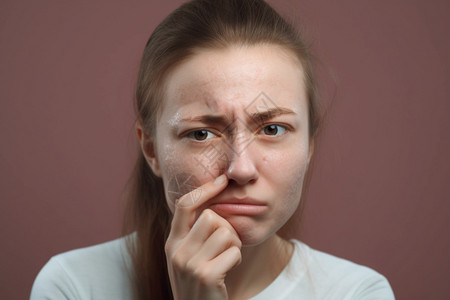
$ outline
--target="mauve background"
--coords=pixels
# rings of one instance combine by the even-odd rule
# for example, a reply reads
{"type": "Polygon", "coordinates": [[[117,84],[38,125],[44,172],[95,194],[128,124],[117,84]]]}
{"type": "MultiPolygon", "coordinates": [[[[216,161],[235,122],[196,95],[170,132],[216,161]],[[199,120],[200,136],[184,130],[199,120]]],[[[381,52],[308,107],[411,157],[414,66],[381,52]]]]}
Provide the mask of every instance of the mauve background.
{"type": "MultiPolygon", "coordinates": [[[[321,60],[321,84],[325,102],[331,103],[326,127],[318,145],[316,167],[306,207],[302,239],[315,248],[373,267],[388,278],[398,299],[450,299],[450,209],[450,106],[449,101],[450,1],[379,1],[285,0],[273,4],[282,12],[298,18],[306,27],[321,60]]],[[[60,252],[106,241],[120,236],[123,205],[121,192],[131,170],[137,145],[133,125],[132,95],[141,52],[152,30],[171,11],[182,1],[25,1],[1,0],[0,5],[0,241],[0,299],[27,299],[35,276],[50,257],[60,252]]]]}

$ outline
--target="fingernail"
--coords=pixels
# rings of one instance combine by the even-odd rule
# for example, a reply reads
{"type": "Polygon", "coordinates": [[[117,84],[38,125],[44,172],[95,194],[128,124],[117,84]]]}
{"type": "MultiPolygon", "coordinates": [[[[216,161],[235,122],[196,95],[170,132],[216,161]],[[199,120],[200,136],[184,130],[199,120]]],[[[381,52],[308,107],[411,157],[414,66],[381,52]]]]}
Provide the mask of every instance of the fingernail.
{"type": "Polygon", "coordinates": [[[221,175],[215,179],[214,183],[218,185],[220,185],[224,183],[227,179],[226,175],[224,174],[221,175]]]}

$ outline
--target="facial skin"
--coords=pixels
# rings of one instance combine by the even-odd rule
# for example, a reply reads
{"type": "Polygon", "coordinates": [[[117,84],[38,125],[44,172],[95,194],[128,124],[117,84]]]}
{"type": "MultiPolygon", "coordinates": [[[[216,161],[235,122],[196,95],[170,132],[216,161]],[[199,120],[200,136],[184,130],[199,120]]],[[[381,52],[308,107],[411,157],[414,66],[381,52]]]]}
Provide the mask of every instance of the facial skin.
{"type": "Polygon", "coordinates": [[[245,246],[253,246],[264,242],[286,223],[298,206],[301,195],[303,180],[313,148],[308,135],[308,107],[301,64],[293,54],[275,45],[258,45],[254,46],[232,46],[226,49],[199,49],[196,54],[174,68],[166,78],[165,98],[157,125],[153,152],[146,154],[147,161],[156,175],[162,177],[169,207],[173,213],[177,197],[225,173],[230,182],[223,192],[206,203],[201,209],[215,207],[210,204],[228,199],[252,198],[263,205],[261,211],[252,214],[214,210],[233,226],[245,246]],[[273,109],[268,119],[261,121],[249,117],[264,113],[269,109],[273,109]],[[213,116],[221,118],[200,118],[203,116],[213,116]],[[180,188],[184,180],[187,184],[180,188]]]}

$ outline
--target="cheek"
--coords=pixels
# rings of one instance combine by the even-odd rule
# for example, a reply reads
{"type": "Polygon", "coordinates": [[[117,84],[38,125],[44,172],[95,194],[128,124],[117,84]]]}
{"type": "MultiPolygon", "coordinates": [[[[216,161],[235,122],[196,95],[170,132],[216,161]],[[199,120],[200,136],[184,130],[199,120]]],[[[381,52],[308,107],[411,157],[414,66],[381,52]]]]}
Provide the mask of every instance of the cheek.
{"type": "Polygon", "coordinates": [[[288,190],[289,195],[290,194],[295,194],[296,196],[301,194],[302,187],[304,179],[305,174],[307,169],[307,154],[305,153],[301,153],[299,159],[291,163],[287,173],[289,177],[287,180],[291,182],[290,187],[288,190]]]}
{"type": "Polygon", "coordinates": [[[178,153],[177,148],[167,144],[160,150],[159,162],[162,174],[166,199],[169,207],[172,212],[174,211],[174,204],[179,198],[188,193],[200,185],[198,179],[193,174],[189,172],[189,168],[184,159],[180,159],[180,153],[178,153]]]}
{"type": "Polygon", "coordinates": [[[204,151],[194,151],[184,148],[171,145],[167,145],[161,150],[160,162],[166,197],[170,210],[174,212],[174,204],[177,199],[220,175],[226,167],[227,162],[224,156],[204,151]]]}
{"type": "MultiPolygon", "coordinates": [[[[166,198],[168,202],[169,207],[173,213],[174,210],[174,205],[176,201],[184,195],[194,190],[201,185],[197,177],[190,173],[184,172],[180,172],[173,175],[168,181],[165,190],[166,194],[166,198]]],[[[194,197],[195,195],[191,195],[194,197]]]]}
{"type": "Polygon", "coordinates": [[[299,147],[298,149],[294,149],[291,151],[286,151],[282,153],[277,152],[270,156],[268,155],[263,157],[263,161],[267,177],[268,184],[271,184],[273,188],[280,200],[280,205],[285,211],[287,210],[291,211],[296,209],[300,200],[304,178],[307,167],[307,161],[308,153],[303,149],[306,147],[299,147]]]}

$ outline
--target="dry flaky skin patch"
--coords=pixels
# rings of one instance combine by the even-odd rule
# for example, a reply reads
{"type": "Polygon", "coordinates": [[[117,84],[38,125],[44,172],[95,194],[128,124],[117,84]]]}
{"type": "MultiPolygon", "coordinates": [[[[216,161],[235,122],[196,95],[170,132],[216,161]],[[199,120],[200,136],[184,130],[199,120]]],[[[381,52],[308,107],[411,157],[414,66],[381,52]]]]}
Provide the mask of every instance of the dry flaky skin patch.
{"type": "Polygon", "coordinates": [[[195,204],[201,196],[201,189],[197,189],[200,185],[200,181],[192,174],[183,172],[175,175],[168,183],[168,195],[170,199],[173,203],[177,203],[178,200],[183,196],[189,193],[189,201],[187,198],[186,204],[195,204]]]}

